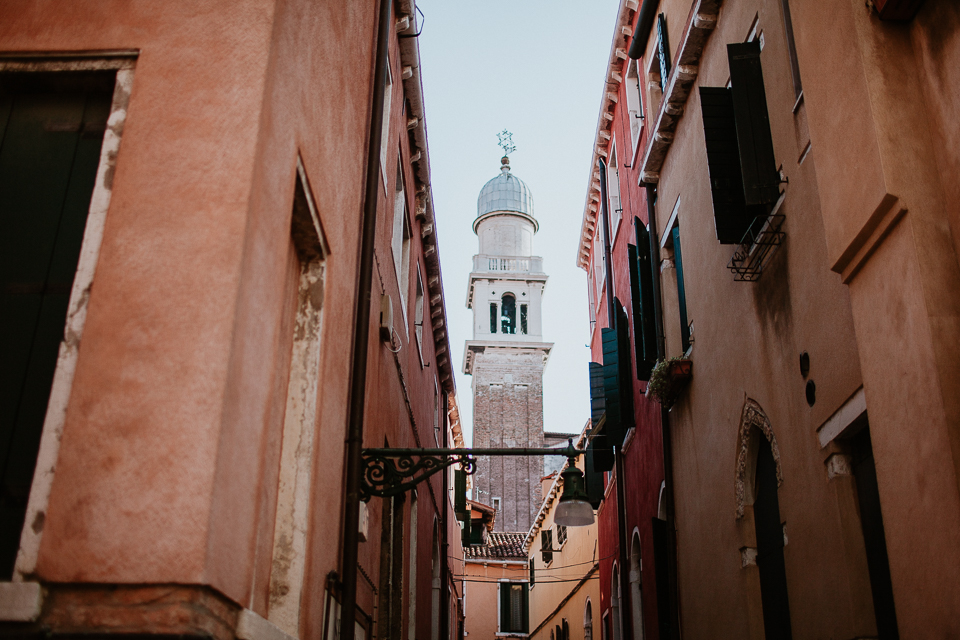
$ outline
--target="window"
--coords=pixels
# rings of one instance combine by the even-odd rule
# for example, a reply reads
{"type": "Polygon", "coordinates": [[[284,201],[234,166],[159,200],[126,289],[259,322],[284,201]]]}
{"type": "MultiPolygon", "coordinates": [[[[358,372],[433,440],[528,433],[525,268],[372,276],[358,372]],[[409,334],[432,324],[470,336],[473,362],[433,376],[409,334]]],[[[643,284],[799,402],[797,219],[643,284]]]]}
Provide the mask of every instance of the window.
{"type": "Polygon", "coordinates": [[[681,336],[682,349],[685,353],[690,347],[690,329],[688,320],[682,258],[680,238],[679,225],[675,225],[671,232],[676,273],[681,336]]]}
{"type": "Polygon", "coordinates": [[[557,532],[557,538],[558,544],[562,547],[567,539],[567,527],[562,525],[555,525],[557,532]]]}
{"type": "Polygon", "coordinates": [[[418,499],[416,491],[412,491],[410,509],[410,531],[408,551],[408,572],[409,576],[408,597],[408,638],[415,638],[416,629],[417,597],[417,559],[418,499]]]}
{"type": "Polygon", "coordinates": [[[665,88],[668,81],[671,70],[671,65],[668,33],[666,23],[666,17],[664,13],[659,13],[657,20],[657,56],[659,64],[660,74],[660,88],[662,92],[665,88]]]}
{"type": "Polygon", "coordinates": [[[644,636],[644,625],[641,580],[642,567],[641,552],[641,545],[639,535],[635,533],[633,539],[631,547],[629,580],[630,584],[630,601],[632,612],[632,623],[633,635],[635,640],[643,640],[644,636]]]}
{"type": "Polygon", "coordinates": [[[639,218],[634,217],[637,245],[628,245],[628,255],[629,261],[635,349],[638,380],[648,381],[658,356],[653,308],[653,268],[651,256],[649,231],[639,218]]]}
{"type": "MultiPolygon", "coordinates": [[[[380,155],[382,172],[386,170],[386,151],[388,147],[390,128],[390,122],[392,95],[392,77],[391,66],[388,59],[388,63],[386,66],[386,74],[383,107],[383,112],[380,155]]],[[[386,176],[384,175],[384,183],[386,183],[386,176]]]]}
{"type": "Polygon", "coordinates": [[[527,313],[528,305],[524,304],[520,304],[520,333],[524,335],[528,333],[528,317],[527,313]]]}
{"type": "Polygon", "coordinates": [[[598,214],[597,219],[596,231],[594,239],[592,254],[594,269],[593,279],[595,290],[596,306],[598,310],[602,299],[602,295],[605,276],[605,257],[602,232],[602,228],[604,223],[602,215],[598,214]]]}
{"type": "Polygon", "coordinates": [[[498,632],[502,634],[511,633],[528,633],[528,584],[521,582],[499,582],[499,589],[500,594],[499,602],[500,611],[498,632]]]}
{"type": "Polygon", "coordinates": [[[529,583],[530,588],[533,588],[535,584],[535,560],[532,556],[528,561],[529,583]]]}
{"type": "Polygon", "coordinates": [[[516,334],[516,300],[514,296],[510,294],[504,294],[501,301],[501,332],[505,334],[516,334]]]}
{"type": "Polygon", "coordinates": [[[5,73],[0,76],[0,143],[3,149],[0,167],[0,216],[5,226],[0,237],[0,289],[3,293],[4,329],[0,335],[0,378],[3,382],[4,397],[0,410],[3,439],[0,466],[0,580],[11,579],[23,528],[27,537],[35,532],[23,522],[36,523],[26,512],[48,406],[58,401],[50,397],[74,281],[84,282],[83,271],[76,275],[89,214],[98,207],[93,194],[103,188],[96,184],[106,123],[110,116],[114,88],[121,82],[116,71],[95,72],[5,73]]]}
{"type": "Polygon", "coordinates": [[[415,312],[415,333],[419,350],[422,358],[422,339],[424,319],[424,292],[420,270],[418,264],[416,285],[415,312]]]}
{"type": "Polygon", "coordinates": [[[380,583],[379,587],[380,601],[380,619],[378,623],[385,637],[400,638],[402,633],[403,566],[404,552],[404,515],[403,494],[382,501],[383,511],[381,526],[380,583]]]}
{"type": "Polygon", "coordinates": [[[621,600],[619,567],[615,564],[613,568],[611,583],[611,607],[610,611],[611,635],[611,640],[621,640],[622,636],[621,615],[621,600]]]}
{"type": "Polygon", "coordinates": [[[755,468],[756,496],[753,507],[757,549],[757,562],[761,591],[761,600],[766,637],[790,638],[791,629],[784,555],[784,532],[779,510],[776,465],[769,440],[755,427],[751,435],[759,444],[755,468]]]}
{"type": "Polygon", "coordinates": [[[728,61],[730,70],[730,87],[700,87],[701,106],[717,236],[721,244],[739,244],[758,218],[764,219],[780,195],[780,176],[776,163],[769,121],[760,57],[760,42],[727,44],[728,61]]]}
{"type": "Polygon", "coordinates": [[[436,379],[434,379],[434,433],[435,441],[439,447],[440,436],[439,434],[441,427],[440,395],[436,379]]]}
{"type": "Polygon", "coordinates": [[[790,60],[795,99],[798,101],[802,93],[802,86],[796,49],[791,15],[789,5],[789,0],[780,0],[783,20],[789,56],[790,60]]]}
{"type": "Polygon", "coordinates": [[[493,497],[492,500],[492,505],[495,511],[495,512],[499,513],[501,508],[501,498],[499,497],[493,497]]]}
{"type": "Polygon", "coordinates": [[[641,129],[643,122],[643,112],[639,80],[639,64],[637,60],[631,60],[628,67],[627,76],[625,82],[625,90],[627,102],[628,116],[630,124],[632,147],[634,151],[639,143],[641,129]]]}
{"type": "Polygon", "coordinates": [[[401,301],[401,308],[405,310],[409,288],[411,232],[407,214],[407,209],[402,168],[398,161],[395,189],[395,196],[393,226],[392,249],[401,301]]]}
{"type": "Polygon", "coordinates": [[[498,319],[499,315],[498,310],[498,304],[495,302],[490,302],[490,334],[497,334],[498,319]]]}
{"type": "Polygon", "coordinates": [[[585,607],[583,624],[584,634],[583,633],[584,640],[593,640],[593,624],[592,605],[591,601],[587,599],[585,607]]]}
{"type": "Polygon", "coordinates": [[[551,564],[553,559],[553,548],[552,531],[548,529],[546,530],[541,530],[540,534],[541,538],[541,556],[543,564],[547,566],[551,564]]]}
{"type": "Polygon", "coordinates": [[[610,163],[607,169],[607,187],[611,225],[611,232],[610,241],[612,246],[616,238],[622,217],[622,206],[620,194],[619,171],[619,163],[616,144],[616,140],[613,140],[610,146],[610,163]]]}

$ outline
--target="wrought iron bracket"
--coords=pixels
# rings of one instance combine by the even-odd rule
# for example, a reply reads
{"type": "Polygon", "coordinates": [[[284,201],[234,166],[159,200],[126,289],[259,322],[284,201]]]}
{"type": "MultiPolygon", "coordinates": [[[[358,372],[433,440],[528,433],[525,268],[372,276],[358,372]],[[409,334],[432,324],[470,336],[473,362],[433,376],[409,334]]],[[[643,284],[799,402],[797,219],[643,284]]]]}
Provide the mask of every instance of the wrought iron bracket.
{"type": "Polygon", "coordinates": [[[404,493],[440,471],[457,464],[469,475],[475,474],[477,467],[477,457],[559,455],[574,460],[585,451],[574,448],[571,440],[566,448],[518,448],[509,449],[423,448],[376,448],[364,449],[362,453],[364,462],[363,473],[360,484],[360,499],[366,503],[372,497],[390,497],[404,493]]]}

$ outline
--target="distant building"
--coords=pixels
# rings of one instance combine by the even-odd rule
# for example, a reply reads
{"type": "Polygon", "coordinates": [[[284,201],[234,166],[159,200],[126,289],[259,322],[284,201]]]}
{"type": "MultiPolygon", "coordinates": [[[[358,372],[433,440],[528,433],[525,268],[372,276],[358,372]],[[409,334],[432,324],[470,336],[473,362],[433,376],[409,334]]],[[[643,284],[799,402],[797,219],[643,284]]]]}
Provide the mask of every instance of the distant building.
{"type": "MultiPolygon", "coordinates": [[[[473,402],[473,446],[479,448],[543,447],[543,373],[552,345],[542,341],[541,300],[547,280],[540,257],[533,255],[533,238],[539,226],[535,217],[532,193],[526,184],[511,173],[508,157],[503,156],[501,174],[486,183],[479,195],[477,216],[472,226],[481,244],[469,277],[467,307],[473,309],[473,339],[466,342],[463,371],[472,377],[473,402]]],[[[479,457],[474,483],[475,499],[496,509],[496,531],[527,531],[541,503],[540,479],[543,475],[543,457],[479,457]]]]}

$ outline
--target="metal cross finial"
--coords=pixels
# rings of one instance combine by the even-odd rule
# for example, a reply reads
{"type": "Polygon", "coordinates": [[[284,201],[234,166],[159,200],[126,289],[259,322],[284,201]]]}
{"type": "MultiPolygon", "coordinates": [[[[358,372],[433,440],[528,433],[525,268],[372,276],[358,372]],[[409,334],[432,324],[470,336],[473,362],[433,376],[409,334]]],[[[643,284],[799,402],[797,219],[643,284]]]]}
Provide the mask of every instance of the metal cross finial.
{"type": "Polygon", "coordinates": [[[509,154],[516,150],[516,148],[512,140],[512,133],[505,129],[497,134],[498,140],[498,145],[504,150],[504,156],[509,156],[509,154]]]}

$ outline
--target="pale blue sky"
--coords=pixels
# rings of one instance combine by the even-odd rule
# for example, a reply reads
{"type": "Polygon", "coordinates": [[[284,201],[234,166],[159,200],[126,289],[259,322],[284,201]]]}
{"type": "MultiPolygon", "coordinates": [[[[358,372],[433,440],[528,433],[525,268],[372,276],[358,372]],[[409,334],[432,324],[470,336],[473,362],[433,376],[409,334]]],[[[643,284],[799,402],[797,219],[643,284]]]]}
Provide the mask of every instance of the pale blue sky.
{"type": "Polygon", "coordinates": [[[580,432],[589,415],[589,393],[587,372],[589,329],[585,272],[574,266],[593,143],[618,1],[488,0],[474,3],[451,0],[418,0],[418,5],[424,15],[423,30],[419,39],[433,189],[450,336],[461,414],[468,442],[472,434],[471,378],[460,373],[465,340],[472,338],[472,313],[465,307],[467,280],[478,243],[472,228],[478,194],[484,183],[498,174],[501,153],[495,134],[505,128],[511,130],[517,150],[511,156],[512,171],[532,188],[540,229],[534,240],[534,253],[542,256],[549,279],[544,297],[543,339],[556,343],[544,377],[544,410],[546,431],[580,432]]]}

